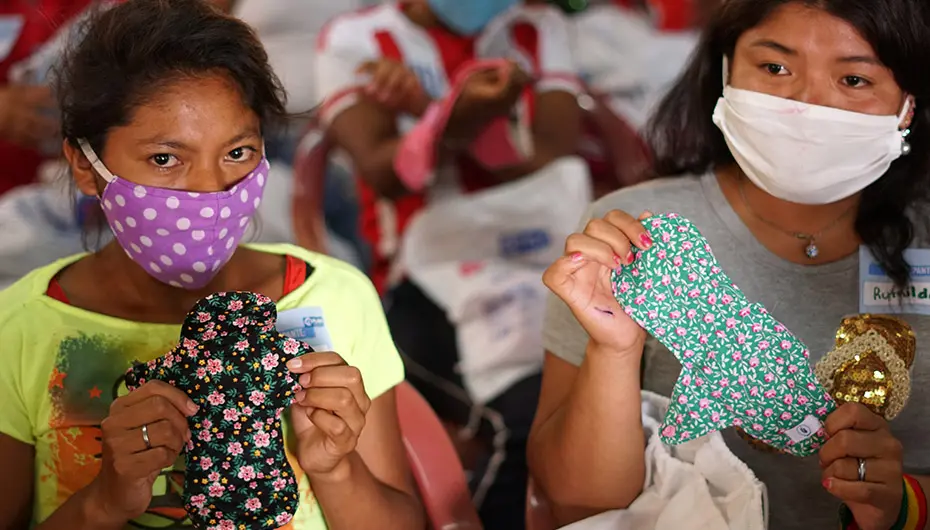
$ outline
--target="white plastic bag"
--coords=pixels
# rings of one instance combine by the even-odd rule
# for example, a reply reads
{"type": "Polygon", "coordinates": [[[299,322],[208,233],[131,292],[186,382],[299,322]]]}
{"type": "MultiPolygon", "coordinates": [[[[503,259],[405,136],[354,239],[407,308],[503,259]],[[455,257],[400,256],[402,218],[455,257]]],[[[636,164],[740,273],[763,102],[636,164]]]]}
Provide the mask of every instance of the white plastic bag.
{"type": "Polygon", "coordinates": [[[584,213],[591,200],[590,177],[583,162],[575,157],[556,160],[544,169],[519,181],[473,194],[448,196],[433,201],[410,223],[401,247],[399,262],[402,271],[445,311],[457,330],[459,365],[469,395],[479,404],[493,399],[512,384],[538,370],[543,360],[542,331],[546,291],[541,281],[542,272],[563,252],[564,242],[584,213]]]}

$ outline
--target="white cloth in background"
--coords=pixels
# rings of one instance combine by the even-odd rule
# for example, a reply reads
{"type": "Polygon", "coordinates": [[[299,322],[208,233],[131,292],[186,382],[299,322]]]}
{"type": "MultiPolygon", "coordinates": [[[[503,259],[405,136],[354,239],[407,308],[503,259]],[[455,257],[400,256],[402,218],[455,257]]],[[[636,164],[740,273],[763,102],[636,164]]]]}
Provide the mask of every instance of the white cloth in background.
{"type": "Polygon", "coordinates": [[[637,130],[645,125],[655,106],[681,73],[697,43],[700,34],[696,31],[664,32],[657,30],[646,15],[612,5],[600,5],[591,7],[573,18],[574,54],[583,79],[595,90],[609,94],[614,110],[637,130]]]}
{"type": "Polygon", "coordinates": [[[642,494],[626,510],[612,510],[567,526],[562,530],[766,530],[768,522],[767,512],[768,502],[765,486],[754,475],[748,466],[731,453],[718,431],[677,446],[666,446],[659,439],[658,430],[668,407],[668,398],[646,391],[642,391],[642,418],[647,444],[645,452],[646,462],[646,475],[642,494]]]}
{"type": "Polygon", "coordinates": [[[466,195],[452,195],[432,202],[411,221],[401,246],[400,267],[440,307],[455,326],[459,360],[458,368],[469,396],[477,403],[488,403],[517,381],[541,370],[544,356],[542,336],[547,291],[540,279],[545,269],[562,253],[564,241],[591,201],[591,185],[586,166],[580,159],[570,157],[557,160],[536,173],[517,181],[466,195]]]}
{"type": "Polygon", "coordinates": [[[328,21],[335,16],[372,4],[373,0],[237,0],[232,13],[254,28],[267,52],[272,68],[282,81],[288,94],[288,112],[297,113],[309,111],[318,100],[314,90],[314,61],[316,54],[318,36],[328,21]]]}

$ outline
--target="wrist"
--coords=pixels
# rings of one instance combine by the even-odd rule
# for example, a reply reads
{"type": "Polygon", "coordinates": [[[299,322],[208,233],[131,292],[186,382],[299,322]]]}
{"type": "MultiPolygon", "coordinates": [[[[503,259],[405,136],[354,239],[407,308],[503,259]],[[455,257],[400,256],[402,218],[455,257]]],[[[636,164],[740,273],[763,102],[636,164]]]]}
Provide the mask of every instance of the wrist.
{"type": "Polygon", "coordinates": [[[591,339],[586,348],[586,356],[593,358],[611,359],[620,360],[637,360],[637,366],[640,358],[641,358],[644,347],[643,341],[636,341],[634,344],[627,347],[618,347],[605,344],[599,343],[591,339]]]}
{"type": "Polygon", "coordinates": [[[129,520],[124,517],[114,515],[108,507],[102,496],[98,482],[96,480],[83,490],[79,500],[81,504],[81,514],[86,527],[102,530],[121,530],[129,520]]]}

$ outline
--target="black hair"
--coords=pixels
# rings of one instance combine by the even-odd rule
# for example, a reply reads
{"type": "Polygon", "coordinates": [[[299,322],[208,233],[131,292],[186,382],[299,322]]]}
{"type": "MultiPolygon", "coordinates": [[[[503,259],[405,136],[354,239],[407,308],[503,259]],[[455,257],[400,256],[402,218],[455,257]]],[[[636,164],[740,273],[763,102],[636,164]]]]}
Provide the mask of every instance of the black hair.
{"type": "Polygon", "coordinates": [[[732,57],[738,38],[746,31],[760,24],[774,11],[785,4],[796,3],[821,9],[850,23],[872,46],[882,63],[892,71],[898,85],[917,101],[908,142],[912,145],[911,153],[896,160],[882,177],[864,190],[855,223],[857,233],[898,287],[906,287],[910,281],[910,269],[903,252],[914,240],[914,225],[907,211],[926,200],[930,186],[930,68],[925,67],[930,63],[930,2],[923,0],[725,0],[710,20],[687,68],[659,106],[648,128],[647,137],[654,154],[655,175],[701,174],[735,162],[722,134],[710,119],[723,90],[723,56],[732,57]]]}
{"type": "Polygon", "coordinates": [[[228,76],[239,88],[245,102],[260,118],[263,131],[284,121],[286,117],[284,88],[269,65],[267,54],[252,29],[240,20],[222,13],[215,7],[202,0],[130,0],[110,8],[99,7],[79,28],[81,37],[64,56],[55,71],[55,88],[61,111],[61,131],[66,141],[76,147],[78,138],[85,138],[97,152],[101,152],[109,129],[129,123],[134,109],[167,85],[182,79],[219,73],[228,76]]]}

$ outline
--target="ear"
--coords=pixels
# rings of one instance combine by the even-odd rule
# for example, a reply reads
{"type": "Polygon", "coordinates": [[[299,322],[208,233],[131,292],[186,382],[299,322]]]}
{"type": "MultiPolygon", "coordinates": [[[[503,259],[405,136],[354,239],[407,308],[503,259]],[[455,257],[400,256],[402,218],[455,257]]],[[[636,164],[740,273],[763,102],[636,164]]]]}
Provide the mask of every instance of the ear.
{"type": "Polygon", "coordinates": [[[908,95],[905,99],[905,105],[908,109],[901,121],[900,126],[900,130],[905,130],[910,128],[912,124],[916,109],[916,99],[913,95],[908,95]]]}
{"type": "Polygon", "coordinates": [[[79,148],[74,147],[67,139],[63,140],[62,151],[70,167],[71,173],[80,192],[89,196],[99,196],[102,191],[102,187],[98,184],[100,180],[92,167],[90,162],[79,148]]]}

